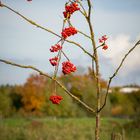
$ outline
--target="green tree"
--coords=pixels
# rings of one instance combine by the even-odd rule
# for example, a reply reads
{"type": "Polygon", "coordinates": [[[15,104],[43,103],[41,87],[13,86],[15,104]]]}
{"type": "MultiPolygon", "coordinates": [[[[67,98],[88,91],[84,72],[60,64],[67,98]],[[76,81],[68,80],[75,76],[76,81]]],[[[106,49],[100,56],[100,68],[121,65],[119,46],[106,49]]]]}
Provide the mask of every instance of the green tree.
{"type": "Polygon", "coordinates": [[[9,96],[9,92],[11,88],[12,87],[6,86],[1,86],[0,89],[0,117],[7,117],[11,115],[13,110],[12,106],[12,102],[9,96]]]}

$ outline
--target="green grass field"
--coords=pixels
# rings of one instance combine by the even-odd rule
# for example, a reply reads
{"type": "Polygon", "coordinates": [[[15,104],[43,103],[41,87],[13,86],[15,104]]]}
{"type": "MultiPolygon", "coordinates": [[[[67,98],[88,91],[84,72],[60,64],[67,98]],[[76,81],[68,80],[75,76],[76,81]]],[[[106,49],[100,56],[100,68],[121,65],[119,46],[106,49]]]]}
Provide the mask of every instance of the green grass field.
{"type": "MultiPolygon", "coordinates": [[[[67,119],[63,118],[58,119],[56,118],[11,118],[7,119],[0,119],[0,140],[94,140],[94,136],[95,120],[94,118],[71,118],[67,119]]],[[[103,118],[102,120],[101,135],[101,140],[110,140],[111,138],[111,132],[120,133],[122,132],[123,125],[130,122],[130,120],[126,119],[107,118],[103,118]]],[[[130,130],[125,130],[125,140],[140,140],[140,129],[134,128],[136,129],[130,130]]]]}

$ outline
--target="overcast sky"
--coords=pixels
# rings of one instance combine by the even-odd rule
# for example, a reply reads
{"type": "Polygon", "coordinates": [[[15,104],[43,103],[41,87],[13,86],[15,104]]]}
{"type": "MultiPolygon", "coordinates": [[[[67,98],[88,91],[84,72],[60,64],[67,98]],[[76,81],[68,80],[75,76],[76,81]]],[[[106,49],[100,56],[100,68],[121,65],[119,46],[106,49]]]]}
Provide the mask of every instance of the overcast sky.
{"type": "MultiPolygon", "coordinates": [[[[120,62],[125,53],[131,48],[140,37],[140,0],[95,0],[93,2],[93,12],[92,19],[96,40],[101,36],[105,34],[109,37],[108,41],[109,49],[104,52],[101,48],[99,51],[100,62],[101,72],[102,77],[107,80],[109,76],[111,76],[116,68],[120,62]]],[[[50,46],[55,44],[57,42],[58,38],[48,33],[29,24],[18,16],[7,9],[3,8],[0,8],[0,58],[10,60],[17,63],[28,65],[32,65],[37,67],[46,72],[51,73],[53,72],[53,67],[49,63],[48,59],[55,55],[51,53],[49,51],[50,46]]],[[[13,8],[29,18],[45,27],[49,28],[59,34],[61,32],[62,20],[62,13],[64,9],[65,0],[38,0],[40,1],[34,0],[32,2],[28,2],[25,0],[3,0],[2,2],[13,8]]],[[[112,85],[139,84],[140,84],[140,45],[127,59],[117,77],[113,81],[112,85]]],[[[20,84],[24,83],[26,79],[33,71],[10,66],[0,63],[0,84],[20,84]]],[[[79,72],[83,66],[86,70],[87,66],[91,66],[89,57],[83,54],[81,50],[75,46],[70,44],[65,44],[64,50],[74,64],[79,68],[79,72]]],[[[86,23],[79,13],[75,13],[72,17],[72,21],[74,26],[78,29],[88,34],[89,32],[86,23]]],[[[75,40],[83,45],[86,50],[91,51],[91,46],[88,40],[79,35],[75,35],[74,37],[70,37],[70,40],[75,40]]],[[[83,4],[85,5],[87,1],[83,0],[83,4]]]]}

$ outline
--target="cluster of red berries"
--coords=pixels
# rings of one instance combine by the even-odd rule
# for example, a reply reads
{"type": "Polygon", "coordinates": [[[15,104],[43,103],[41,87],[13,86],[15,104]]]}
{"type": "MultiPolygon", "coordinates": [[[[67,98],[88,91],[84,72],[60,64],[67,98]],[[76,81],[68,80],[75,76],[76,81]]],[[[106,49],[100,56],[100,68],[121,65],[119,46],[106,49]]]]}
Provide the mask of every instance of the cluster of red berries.
{"type": "Polygon", "coordinates": [[[106,35],[103,35],[105,36],[101,36],[103,37],[99,39],[99,43],[101,43],[102,49],[106,50],[107,48],[108,50],[108,46],[106,44],[106,40],[108,39],[106,35]]]}
{"type": "Polygon", "coordinates": [[[51,46],[50,51],[53,52],[57,52],[62,49],[62,45],[61,47],[59,44],[55,44],[57,45],[51,46]]]}
{"type": "Polygon", "coordinates": [[[53,104],[60,104],[60,101],[64,98],[62,96],[56,95],[55,96],[53,95],[51,96],[50,96],[49,100],[52,101],[53,104]]]}
{"type": "Polygon", "coordinates": [[[76,11],[80,10],[80,8],[79,8],[77,3],[75,2],[71,3],[70,5],[66,5],[65,8],[65,12],[64,10],[63,14],[65,18],[70,18],[71,15],[76,11]]]}
{"type": "Polygon", "coordinates": [[[70,36],[73,35],[77,34],[77,30],[73,27],[72,26],[67,28],[66,28],[62,30],[61,34],[64,39],[65,39],[70,36]]]}
{"type": "Polygon", "coordinates": [[[70,74],[71,72],[75,72],[76,70],[76,66],[69,61],[65,61],[67,62],[63,62],[62,65],[62,71],[64,75],[66,74],[70,74]]]}
{"type": "MultiPolygon", "coordinates": [[[[63,13],[65,18],[70,18],[70,16],[76,11],[81,9],[79,8],[77,3],[75,2],[71,3],[70,5],[66,5],[65,7],[65,11],[63,13]]],[[[65,61],[67,62],[63,62],[62,65],[62,71],[64,75],[69,74],[76,71],[76,66],[69,61],[65,61]]],[[[61,33],[62,38],[61,40],[65,41],[66,38],[73,35],[77,34],[77,30],[74,27],[70,26],[71,27],[64,28],[61,33]]],[[[61,96],[55,95],[51,95],[53,96],[50,96],[49,100],[52,101],[53,104],[60,104],[60,102],[63,98],[61,96]]],[[[58,66],[59,60],[60,59],[59,56],[60,55],[56,56],[53,58],[49,59],[50,62],[52,66],[58,66]]],[[[62,50],[62,46],[57,43],[56,45],[52,46],[51,45],[50,52],[57,52],[61,50],[62,50]]]]}
{"type": "Polygon", "coordinates": [[[52,66],[56,66],[58,63],[58,57],[56,57],[49,59],[49,60],[52,65],[52,66]]]}

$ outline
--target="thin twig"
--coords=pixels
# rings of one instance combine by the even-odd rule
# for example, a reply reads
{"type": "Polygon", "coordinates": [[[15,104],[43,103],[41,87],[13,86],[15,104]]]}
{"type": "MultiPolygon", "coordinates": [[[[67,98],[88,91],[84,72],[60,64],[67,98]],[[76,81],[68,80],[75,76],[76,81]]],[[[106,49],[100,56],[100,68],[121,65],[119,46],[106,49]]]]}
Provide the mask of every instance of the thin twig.
{"type": "Polygon", "coordinates": [[[70,61],[69,59],[63,50],[62,49],[62,53],[67,60],[70,61]]]}
{"type": "MultiPolygon", "coordinates": [[[[100,113],[98,111],[100,108],[100,99],[101,101],[100,94],[100,89],[101,91],[100,82],[100,77],[99,64],[98,53],[96,49],[96,45],[95,40],[93,28],[91,21],[91,1],[89,0],[87,0],[88,4],[88,9],[89,7],[88,12],[88,17],[86,19],[89,27],[91,38],[93,49],[93,55],[95,59],[94,58],[95,63],[96,75],[96,87],[97,95],[96,99],[97,97],[96,106],[96,117],[95,132],[95,140],[99,140],[100,138],[100,113]]],[[[94,69],[93,70],[94,72],[94,69]]]]}
{"type": "Polygon", "coordinates": [[[103,44],[98,46],[97,45],[96,50],[99,48],[103,46],[103,44]]]}
{"type": "MultiPolygon", "coordinates": [[[[78,32],[86,37],[91,40],[91,37],[85,33],[77,29],[78,32]]],[[[71,23],[70,19],[67,19],[67,20],[69,24],[69,26],[72,26],[73,27],[72,23],[71,23]]]]}
{"type": "Polygon", "coordinates": [[[85,9],[80,0],[78,0],[79,5],[80,5],[84,12],[83,13],[80,9],[80,11],[83,15],[87,17],[87,13],[85,9]]]}
{"type": "Polygon", "coordinates": [[[87,0],[89,9],[88,10],[88,17],[90,20],[91,14],[91,1],[89,0],[87,0]]]}
{"type": "Polygon", "coordinates": [[[31,69],[39,73],[39,74],[44,76],[52,80],[56,81],[57,84],[70,96],[82,105],[88,110],[93,113],[95,113],[95,110],[88,105],[84,102],[79,99],[79,98],[74,95],[69,91],[57,80],[50,76],[46,73],[45,73],[39,69],[33,66],[28,65],[27,67],[27,65],[23,65],[19,64],[9,61],[1,59],[0,58],[0,62],[2,62],[6,64],[18,67],[27,69],[31,69]]]}
{"type": "MultiPolygon", "coordinates": [[[[56,78],[58,71],[59,65],[61,58],[62,51],[63,47],[63,45],[65,41],[64,39],[61,39],[61,48],[62,46],[61,50],[59,50],[57,57],[58,59],[56,67],[55,65],[54,77],[56,80],[56,78]]],[[[65,20],[63,20],[62,31],[64,29],[65,25],[65,20]]],[[[61,38],[62,38],[62,37],[61,36],[61,38]]],[[[55,86],[55,88],[56,88],[56,87],[55,86]]]]}
{"type": "Polygon", "coordinates": [[[123,64],[128,55],[139,45],[140,45],[140,40],[127,52],[121,61],[118,67],[111,77],[110,76],[107,88],[104,102],[100,109],[97,111],[99,112],[105,107],[107,100],[108,95],[109,93],[110,85],[112,81],[112,79],[116,76],[123,64]]]}
{"type": "Polygon", "coordinates": [[[74,44],[83,50],[83,52],[91,57],[91,58],[95,59],[95,57],[84,49],[79,43],[69,40],[64,40],[67,42],[74,44]]]}
{"type": "Polygon", "coordinates": [[[88,34],[81,32],[83,31],[78,30],[79,33],[90,39],[91,39],[91,37],[87,35],[88,34]]]}

